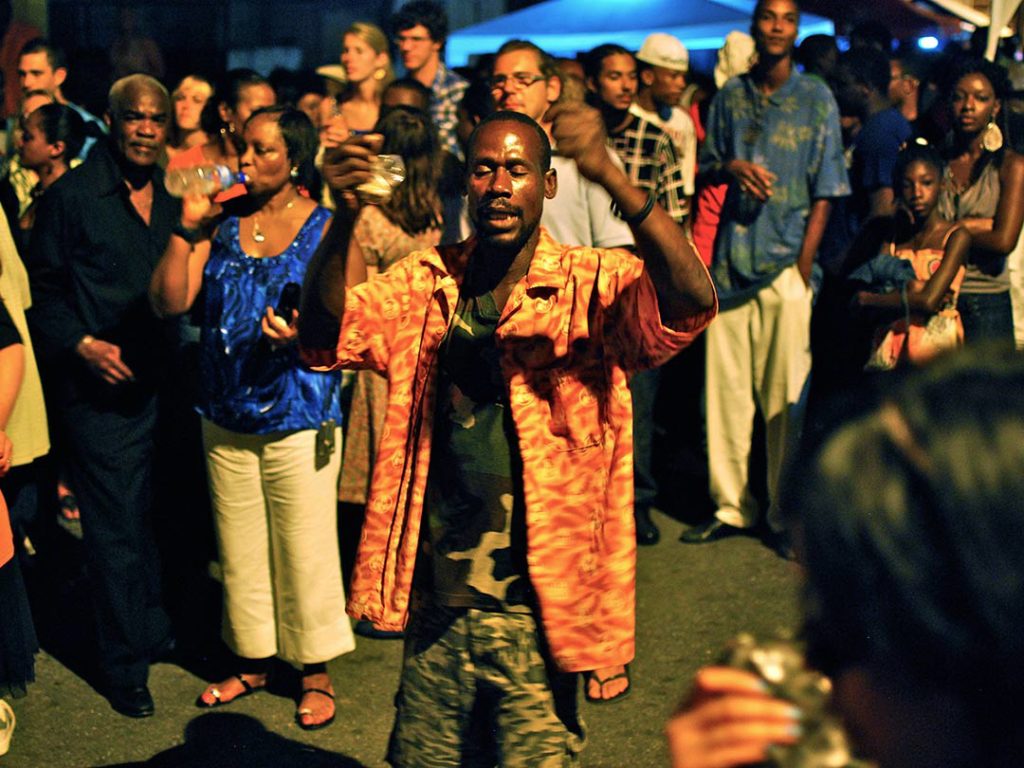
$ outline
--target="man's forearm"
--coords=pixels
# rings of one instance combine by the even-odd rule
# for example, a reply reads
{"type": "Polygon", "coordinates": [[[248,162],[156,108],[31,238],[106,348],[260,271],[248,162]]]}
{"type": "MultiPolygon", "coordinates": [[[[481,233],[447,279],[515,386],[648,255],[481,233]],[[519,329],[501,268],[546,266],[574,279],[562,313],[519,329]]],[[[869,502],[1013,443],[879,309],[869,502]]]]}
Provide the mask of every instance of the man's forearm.
{"type": "Polygon", "coordinates": [[[798,256],[797,263],[798,268],[805,281],[809,282],[814,259],[820,245],[831,211],[831,201],[826,198],[813,201],[805,228],[805,233],[798,256]]]}
{"type": "MultiPolygon", "coordinates": [[[[654,205],[650,213],[641,221],[630,225],[640,257],[644,260],[657,290],[662,319],[666,321],[680,320],[711,309],[714,305],[714,290],[705,268],[679,225],[658,205],[654,205]]],[[[632,185],[623,171],[609,163],[609,169],[600,181],[626,220],[643,210],[648,201],[648,194],[632,185]]]]}
{"type": "Polygon", "coordinates": [[[309,349],[331,349],[337,344],[344,309],[348,250],[353,228],[353,221],[347,216],[341,215],[333,219],[307,269],[303,284],[297,325],[301,345],[309,349]]]}

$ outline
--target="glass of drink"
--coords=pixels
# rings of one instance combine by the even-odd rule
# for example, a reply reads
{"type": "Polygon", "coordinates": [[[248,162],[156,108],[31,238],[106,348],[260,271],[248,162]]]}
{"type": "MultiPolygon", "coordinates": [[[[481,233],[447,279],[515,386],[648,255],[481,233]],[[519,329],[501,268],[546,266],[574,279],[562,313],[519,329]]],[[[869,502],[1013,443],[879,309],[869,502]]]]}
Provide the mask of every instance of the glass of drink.
{"type": "Polygon", "coordinates": [[[388,201],[394,188],[404,181],[406,175],[406,171],[402,157],[396,154],[381,154],[374,157],[371,161],[371,168],[372,178],[358,186],[356,190],[361,200],[366,203],[379,205],[388,201]]]}

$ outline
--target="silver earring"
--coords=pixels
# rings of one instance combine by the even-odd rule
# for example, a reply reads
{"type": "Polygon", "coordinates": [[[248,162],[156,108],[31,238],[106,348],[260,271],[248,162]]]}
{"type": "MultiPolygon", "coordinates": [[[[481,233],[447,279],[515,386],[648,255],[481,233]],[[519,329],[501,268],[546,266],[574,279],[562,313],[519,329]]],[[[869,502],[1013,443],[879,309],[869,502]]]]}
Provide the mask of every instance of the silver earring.
{"type": "Polygon", "coordinates": [[[293,167],[290,169],[289,176],[293,181],[299,179],[299,170],[297,167],[293,167]]]}
{"type": "Polygon", "coordinates": [[[982,137],[982,145],[985,150],[989,152],[995,152],[1002,148],[1004,141],[1002,132],[998,125],[992,119],[984,130],[982,137]]]}

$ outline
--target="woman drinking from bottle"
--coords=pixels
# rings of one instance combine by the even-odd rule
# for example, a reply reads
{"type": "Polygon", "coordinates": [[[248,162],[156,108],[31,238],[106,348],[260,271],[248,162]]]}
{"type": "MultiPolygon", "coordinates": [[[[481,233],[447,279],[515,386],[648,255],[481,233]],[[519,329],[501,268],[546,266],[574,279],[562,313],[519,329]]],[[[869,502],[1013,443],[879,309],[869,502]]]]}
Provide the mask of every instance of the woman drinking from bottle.
{"type": "Polygon", "coordinates": [[[324,727],[334,719],[334,692],[325,662],[355,648],[345,609],[337,538],[336,493],[341,451],[339,384],[337,375],[310,372],[301,365],[294,342],[295,305],[288,306],[289,283],[299,283],[331,217],[329,211],[298,193],[317,146],[316,132],[306,115],[291,108],[271,107],[255,111],[244,127],[245,150],[240,165],[247,178],[242,214],[224,217],[209,227],[218,210],[209,198],[194,194],[184,197],[182,219],[154,273],[149,296],[157,314],[171,317],[188,311],[203,288],[200,354],[203,387],[199,404],[224,585],[224,637],[236,657],[232,676],[207,687],[196,702],[199,707],[216,707],[265,687],[274,656],[302,668],[302,685],[295,719],[304,730],[324,727]]]}
{"type": "MultiPolygon", "coordinates": [[[[245,147],[241,134],[243,126],[254,111],[275,104],[276,94],[266,79],[251,69],[234,69],[226,73],[205,105],[201,117],[201,127],[210,139],[204,144],[199,144],[174,155],[168,164],[168,170],[205,165],[223,165],[234,171],[239,170],[240,157],[245,147]]],[[[215,202],[222,203],[245,194],[245,187],[240,183],[216,195],[215,202]]]]}

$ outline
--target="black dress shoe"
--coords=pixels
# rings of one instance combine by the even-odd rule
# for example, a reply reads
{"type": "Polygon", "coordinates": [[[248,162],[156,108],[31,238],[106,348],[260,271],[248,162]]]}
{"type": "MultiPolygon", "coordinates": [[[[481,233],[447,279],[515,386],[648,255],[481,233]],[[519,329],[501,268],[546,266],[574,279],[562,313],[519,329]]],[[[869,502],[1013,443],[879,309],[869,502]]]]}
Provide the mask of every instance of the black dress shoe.
{"type": "Polygon", "coordinates": [[[660,539],[660,532],[657,526],[651,519],[649,509],[645,508],[638,508],[634,511],[637,544],[645,546],[656,545],[660,539]]]}
{"type": "Polygon", "coordinates": [[[703,524],[690,528],[680,536],[680,541],[684,543],[695,544],[709,543],[715,541],[742,533],[742,529],[727,524],[713,517],[711,520],[703,524]]]}
{"type": "Polygon", "coordinates": [[[143,718],[152,716],[155,712],[155,705],[147,685],[133,687],[115,687],[110,689],[107,694],[108,701],[113,709],[124,716],[135,718],[143,718]]]}
{"type": "Polygon", "coordinates": [[[761,537],[764,544],[775,552],[779,557],[789,561],[797,561],[797,556],[789,537],[784,531],[772,531],[770,530],[761,537]]]}

